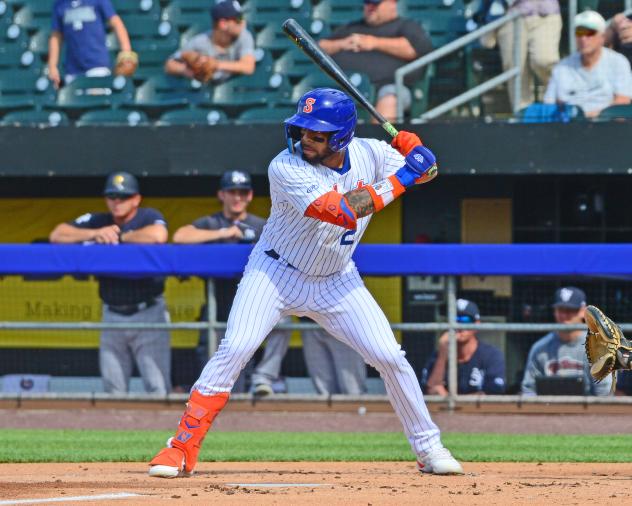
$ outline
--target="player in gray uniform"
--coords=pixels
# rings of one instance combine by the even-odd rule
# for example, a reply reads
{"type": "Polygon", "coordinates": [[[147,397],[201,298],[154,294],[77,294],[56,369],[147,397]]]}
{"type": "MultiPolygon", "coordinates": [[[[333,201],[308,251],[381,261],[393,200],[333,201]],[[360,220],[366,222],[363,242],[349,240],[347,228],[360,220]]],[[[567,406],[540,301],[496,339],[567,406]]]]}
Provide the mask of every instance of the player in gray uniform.
{"type": "MultiPolygon", "coordinates": [[[[70,222],[58,224],[50,234],[50,243],[119,244],[129,243],[161,244],[166,242],[168,237],[166,222],[160,212],[154,209],[140,207],[141,197],[137,180],[133,175],[123,172],[115,172],[108,177],[104,191],[106,203],[109,212],[87,213],[70,222]]],[[[144,383],[145,389],[150,393],[166,395],[171,389],[171,360],[170,337],[168,330],[128,330],[105,330],[101,332],[99,360],[105,391],[110,393],[121,394],[128,392],[129,381],[135,361],[144,383]]],[[[164,289],[164,279],[155,277],[143,278],[121,278],[109,276],[99,276],[99,295],[103,302],[103,323],[164,323],[170,321],[163,295],[164,289]]]]}
{"type": "MultiPolygon", "coordinates": [[[[225,172],[221,177],[218,197],[223,205],[222,211],[196,219],[192,224],[181,227],[174,233],[173,242],[183,244],[212,243],[233,244],[237,243],[252,244],[258,240],[265,224],[265,219],[247,212],[247,208],[254,196],[250,174],[243,171],[234,170],[225,172]]],[[[290,332],[275,330],[269,334],[263,357],[254,371],[252,380],[254,384],[272,385],[279,375],[281,363],[289,345],[290,332]]],[[[217,321],[226,321],[239,283],[237,279],[215,279],[215,292],[217,304],[217,321]]],[[[200,344],[197,349],[200,369],[207,363],[209,355],[208,350],[207,331],[202,331],[200,337],[200,344]]],[[[246,374],[242,373],[237,380],[233,392],[246,392],[246,374]]],[[[203,319],[206,314],[206,306],[201,311],[203,319]]]]}
{"type": "Polygon", "coordinates": [[[165,72],[168,74],[194,78],[192,71],[181,58],[182,52],[191,51],[217,59],[217,66],[212,79],[213,84],[221,82],[236,74],[252,74],[255,70],[256,62],[254,54],[255,47],[253,36],[246,26],[240,4],[235,0],[224,0],[215,4],[211,9],[211,14],[213,29],[195,36],[184,44],[179,50],[169,57],[165,65],[165,72]]]}

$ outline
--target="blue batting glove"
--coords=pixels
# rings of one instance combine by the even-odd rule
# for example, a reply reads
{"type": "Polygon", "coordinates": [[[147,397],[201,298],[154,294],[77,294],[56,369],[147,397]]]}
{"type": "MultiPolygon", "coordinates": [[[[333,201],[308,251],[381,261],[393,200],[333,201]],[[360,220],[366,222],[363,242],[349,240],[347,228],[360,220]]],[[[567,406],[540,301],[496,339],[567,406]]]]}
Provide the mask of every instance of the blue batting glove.
{"type": "Polygon", "coordinates": [[[431,150],[424,146],[416,146],[413,150],[409,152],[405,159],[406,164],[397,171],[395,175],[401,184],[407,188],[416,184],[419,179],[424,177],[430,171],[436,166],[436,158],[431,150]]]}

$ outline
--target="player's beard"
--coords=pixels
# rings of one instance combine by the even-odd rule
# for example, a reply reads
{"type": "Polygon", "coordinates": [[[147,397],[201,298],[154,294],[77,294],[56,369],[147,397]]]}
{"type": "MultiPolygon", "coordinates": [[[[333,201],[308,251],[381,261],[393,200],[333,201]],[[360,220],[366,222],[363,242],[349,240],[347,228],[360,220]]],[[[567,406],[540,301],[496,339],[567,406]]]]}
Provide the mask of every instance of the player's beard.
{"type": "Polygon", "coordinates": [[[321,155],[322,154],[318,154],[311,156],[307,156],[303,150],[301,155],[303,160],[313,165],[325,165],[324,160],[331,156],[334,152],[328,147],[325,153],[321,155]]]}

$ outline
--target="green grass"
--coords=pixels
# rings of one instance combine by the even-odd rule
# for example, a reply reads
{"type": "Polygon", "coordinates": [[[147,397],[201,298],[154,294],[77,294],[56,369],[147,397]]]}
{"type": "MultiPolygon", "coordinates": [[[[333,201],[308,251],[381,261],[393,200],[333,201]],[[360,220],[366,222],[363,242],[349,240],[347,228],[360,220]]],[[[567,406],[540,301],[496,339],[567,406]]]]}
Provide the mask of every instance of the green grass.
{"type": "MultiPolygon", "coordinates": [[[[400,433],[338,433],[218,432],[207,436],[201,455],[201,461],[411,461],[413,457],[405,437],[400,433]]],[[[128,431],[48,430],[5,430],[0,433],[0,463],[32,462],[63,462],[148,461],[172,433],[160,431],[128,431]]],[[[614,435],[610,436],[474,434],[450,433],[443,435],[443,440],[457,458],[464,461],[480,462],[632,462],[632,435],[614,435]]]]}

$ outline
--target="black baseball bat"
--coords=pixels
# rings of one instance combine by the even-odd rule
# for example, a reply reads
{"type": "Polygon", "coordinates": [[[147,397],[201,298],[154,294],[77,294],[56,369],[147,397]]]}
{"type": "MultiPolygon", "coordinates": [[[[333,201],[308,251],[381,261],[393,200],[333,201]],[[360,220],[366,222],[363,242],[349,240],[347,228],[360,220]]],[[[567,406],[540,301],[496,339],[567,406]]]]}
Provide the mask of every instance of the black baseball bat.
{"type": "Polygon", "coordinates": [[[346,75],[330,56],[325,53],[314,40],[298,22],[292,18],[285,20],[282,26],[283,30],[291,40],[327,74],[336,81],[339,85],[368,111],[380,124],[388,134],[394,137],[398,134],[398,130],[381,114],[376,109],[358,89],[354,86],[346,75]]]}

